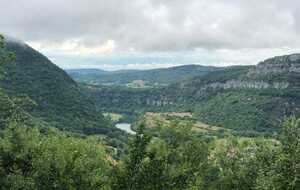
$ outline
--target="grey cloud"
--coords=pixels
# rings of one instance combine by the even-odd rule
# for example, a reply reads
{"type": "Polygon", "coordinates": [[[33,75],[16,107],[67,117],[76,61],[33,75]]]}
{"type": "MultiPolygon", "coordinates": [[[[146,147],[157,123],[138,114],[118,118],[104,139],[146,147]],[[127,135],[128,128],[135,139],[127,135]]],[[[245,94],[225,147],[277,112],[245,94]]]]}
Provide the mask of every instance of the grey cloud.
{"type": "Polygon", "coordinates": [[[125,51],[131,48],[141,51],[151,52],[156,51],[176,51],[191,50],[199,48],[210,49],[274,48],[286,47],[300,47],[300,12],[300,2],[289,0],[262,0],[258,1],[240,0],[131,0],[47,0],[0,0],[0,30],[6,34],[21,38],[27,41],[53,41],[60,42],[70,39],[80,39],[87,46],[93,46],[103,43],[108,40],[114,40],[120,50],[125,51]]]}

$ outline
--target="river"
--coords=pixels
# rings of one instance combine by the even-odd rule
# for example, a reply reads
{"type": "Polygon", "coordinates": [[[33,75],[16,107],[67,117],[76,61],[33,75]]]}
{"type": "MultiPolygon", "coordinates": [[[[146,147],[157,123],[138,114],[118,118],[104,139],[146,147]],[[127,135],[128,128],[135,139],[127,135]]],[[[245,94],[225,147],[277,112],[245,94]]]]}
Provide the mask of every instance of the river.
{"type": "Polygon", "coordinates": [[[133,135],[137,133],[131,129],[131,124],[127,123],[117,123],[115,126],[120,129],[130,134],[134,134],[133,135]]]}

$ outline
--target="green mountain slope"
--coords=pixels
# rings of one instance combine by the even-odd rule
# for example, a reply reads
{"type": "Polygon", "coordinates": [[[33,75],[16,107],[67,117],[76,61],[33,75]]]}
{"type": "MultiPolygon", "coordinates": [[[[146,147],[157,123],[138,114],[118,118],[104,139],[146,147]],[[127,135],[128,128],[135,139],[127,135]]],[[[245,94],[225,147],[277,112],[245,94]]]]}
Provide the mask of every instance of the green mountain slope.
{"type": "Polygon", "coordinates": [[[77,84],[61,69],[55,65],[48,59],[44,56],[27,45],[16,41],[8,41],[6,44],[6,50],[13,52],[16,56],[16,60],[12,63],[4,65],[5,74],[1,82],[1,87],[8,96],[13,97],[26,95],[31,99],[36,102],[37,106],[28,112],[35,117],[43,120],[58,128],[63,129],[88,133],[101,133],[107,130],[109,124],[103,117],[99,111],[97,111],[92,101],[81,92],[77,84]]]}
{"type": "Polygon", "coordinates": [[[109,111],[123,112],[127,110],[136,112],[155,111],[188,111],[193,112],[193,118],[209,124],[230,128],[239,131],[250,132],[254,131],[265,132],[275,132],[285,116],[293,115],[300,116],[300,55],[295,55],[282,56],[269,59],[260,63],[256,66],[242,66],[230,67],[209,73],[204,76],[199,76],[172,84],[167,87],[158,89],[131,90],[124,88],[96,87],[89,87],[87,90],[91,97],[96,100],[98,105],[109,111]]]}
{"type": "Polygon", "coordinates": [[[256,66],[243,69],[239,68],[232,68],[227,71],[208,75],[206,79],[200,78],[195,78],[184,87],[190,90],[195,86],[194,90],[188,92],[188,94],[193,94],[193,99],[198,101],[194,110],[196,118],[200,120],[211,124],[224,126],[230,128],[247,130],[266,131],[274,130],[282,121],[285,116],[293,115],[300,116],[300,76],[299,72],[300,60],[299,58],[293,62],[289,61],[296,55],[283,56],[272,58],[260,63],[256,66]]]}
{"type": "Polygon", "coordinates": [[[210,67],[206,66],[190,65],[184,65],[186,66],[181,66],[162,69],[143,70],[141,71],[137,70],[117,71],[110,71],[112,72],[107,71],[92,69],[67,70],[68,74],[76,81],[85,83],[90,84],[102,84],[121,85],[125,85],[139,80],[145,82],[145,85],[154,86],[152,85],[160,86],[167,85],[179,81],[197,76],[201,76],[213,71],[220,69],[221,68],[210,67]]]}

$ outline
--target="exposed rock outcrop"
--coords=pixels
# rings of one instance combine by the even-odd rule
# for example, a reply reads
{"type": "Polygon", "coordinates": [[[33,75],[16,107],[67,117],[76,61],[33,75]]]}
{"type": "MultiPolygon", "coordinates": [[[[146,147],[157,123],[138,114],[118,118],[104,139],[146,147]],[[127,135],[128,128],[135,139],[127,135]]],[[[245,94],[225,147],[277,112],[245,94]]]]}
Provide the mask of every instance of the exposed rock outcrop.
{"type": "Polygon", "coordinates": [[[167,99],[152,99],[148,98],[146,101],[146,105],[151,106],[164,107],[162,106],[173,105],[174,103],[174,102],[167,99]]]}
{"type": "Polygon", "coordinates": [[[251,69],[250,69],[248,74],[249,76],[259,74],[269,74],[269,73],[273,74],[277,74],[289,72],[293,72],[300,73],[300,54],[294,54],[290,55],[280,56],[268,59],[260,63],[255,67],[251,69]]]}
{"type": "Polygon", "coordinates": [[[219,82],[212,83],[204,86],[200,89],[200,91],[204,91],[210,89],[214,89],[212,90],[219,89],[275,89],[280,90],[285,89],[289,87],[289,83],[285,82],[278,82],[270,83],[262,81],[248,81],[234,80],[230,80],[223,83],[219,82]]]}

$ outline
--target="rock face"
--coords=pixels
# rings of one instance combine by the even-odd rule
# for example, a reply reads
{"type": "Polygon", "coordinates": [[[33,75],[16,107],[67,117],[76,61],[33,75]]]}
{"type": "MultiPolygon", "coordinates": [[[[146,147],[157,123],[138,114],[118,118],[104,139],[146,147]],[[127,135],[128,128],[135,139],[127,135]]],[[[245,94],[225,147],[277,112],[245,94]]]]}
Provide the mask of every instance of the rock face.
{"type": "Polygon", "coordinates": [[[218,82],[213,83],[206,85],[200,89],[205,90],[206,90],[210,88],[213,89],[276,89],[280,90],[285,89],[289,87],[289,83],[285,82],[278,82],[270,83],[262,81],[249,81],[233,80],[229,80],[224,83],[218,82]]]}
{"type": "Polygon", "coordinates": [[[293,72],[300,73],[300,54],[294,54],[290,55],[280,56],[268,59],[260,63],[255,67],[252,69],[250,69],[248,74],[249,76],[257,74],[277,74],[289,72],[293,72]]]}
{"type": "Polygon", "coordinates": [[[152,100],[154,99],[147,98],[146,103],[147,106],[153,106],[162,107],[170,105],[173,105],[174,103],[174,102],[166,98],[158,99],[152,100]]]}
{"type": "Polygon", "coordinates": [[[270,83],[263,81],[252,81],[232,80],[228,80],[230,81],[222,82],[216,82],[208,84],[200,88],[197,92],[197,96],[201,96],[206,94],[207,92],[211,90],[216,91],[222,89],[226,90],[227,89],[248,89],[263,90],[270,89],[283,90],[289,87],[289,83],[285,82],[278,82],[270,83]]]}

